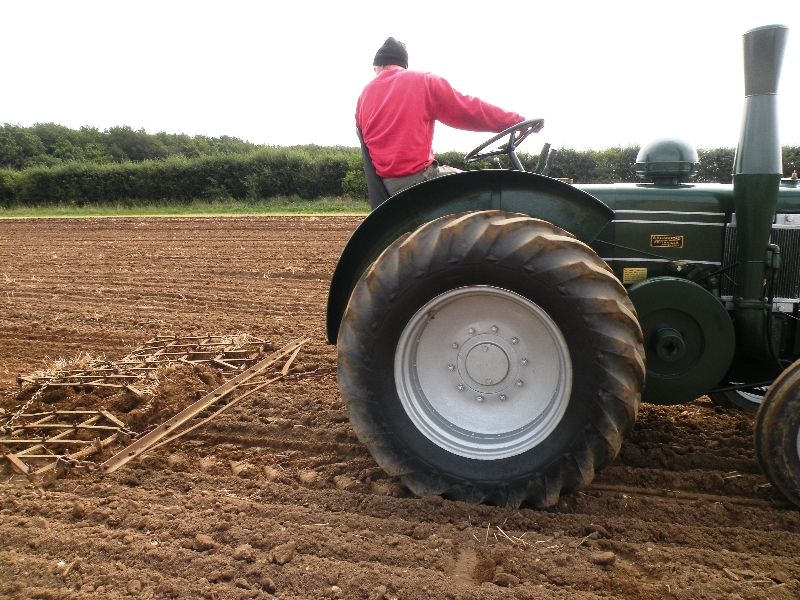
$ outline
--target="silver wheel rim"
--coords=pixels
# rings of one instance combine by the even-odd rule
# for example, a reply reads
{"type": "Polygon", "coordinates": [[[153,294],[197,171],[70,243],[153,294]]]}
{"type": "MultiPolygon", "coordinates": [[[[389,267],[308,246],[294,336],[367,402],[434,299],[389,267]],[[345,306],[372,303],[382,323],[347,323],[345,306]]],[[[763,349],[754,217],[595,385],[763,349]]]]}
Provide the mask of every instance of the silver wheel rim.
{"type": "Polygon", "coordinates": [[[755,404],[760,405],[763,399],[763,395],[750,392],[737,391],[738,395],[748,402],[755,404]]]}
{"type": "Polygon", "coordinates": [[[438,446],[456,455],[481,460],[495,460],[518,455],[538,445],[548,437],[560,422],[569,402],[572,379],[572,365],[566,341],[555,323],[542,308],[518,294],[491,286],[472,286],[455,289],[438,296],[419,309],[404,328],[395,352],[394,372],[397,391],[405,412],[420,432],[438,446]]]}
{"type": "Polygon", "coordinates": [[[797,454],[799,461],[800,459],[800,428],[798,428],[797,438],[796,441],[797,454]]]}
{"type": "MultiPolygon", "coordinates": [[[[766,393],[767,387],[758,388],[756,389],[763,390],[763,393],[756,393],[739,390],[735,390],[733,393],[739,396],[742,400],[756,405],[760,405],[763,399],[764,394],[766,393]]],[[[735,382],[731,385],[738,385],[744,382],[735,382]]]]}

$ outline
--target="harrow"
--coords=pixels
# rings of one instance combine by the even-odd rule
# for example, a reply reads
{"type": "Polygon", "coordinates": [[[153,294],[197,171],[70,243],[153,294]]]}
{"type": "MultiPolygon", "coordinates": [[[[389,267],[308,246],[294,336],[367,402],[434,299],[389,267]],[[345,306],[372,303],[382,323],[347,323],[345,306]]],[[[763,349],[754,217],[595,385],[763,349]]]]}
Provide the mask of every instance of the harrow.
{"type": "Polygon", "coordinates": [[[264,357],[263,352],[274,349],[270,342],[244,334],[221,336],[208,334],[204,336],[158,336],[146,342],[118,362],[83,354],[72,361],[58,361],[49,370],[18,377],[18,382],[31,396],[22,407],[11,416],[0,412],[0,448],[14,470],[31,478],[53,477],[62,470],[74,468],[89,468],[105,474],[113,472],[133,458],[173,440],[203,425],[240,401],[287,375],[306,338],[299,338],[264,357]],[[37,401],[41,404],[45,391],[65,386],[81,393],[102,387],[142,398],[152,394],[159,382],[160,368],[181,363],[210,366],[220,370],[227,381],[165,422],[140,433],[130,430],[120,418],[108,410],[38,410],[28,412],[37,401]],[[118,443],[130,444],[100,465],[86,459],[118,443]]]}

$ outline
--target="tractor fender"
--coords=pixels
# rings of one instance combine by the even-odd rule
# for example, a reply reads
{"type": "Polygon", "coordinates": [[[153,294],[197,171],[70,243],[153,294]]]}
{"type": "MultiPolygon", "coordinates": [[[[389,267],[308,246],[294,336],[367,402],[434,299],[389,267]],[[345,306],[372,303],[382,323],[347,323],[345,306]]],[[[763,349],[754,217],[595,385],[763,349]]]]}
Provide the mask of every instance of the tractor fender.
{"type": "Polygon", "coordinates": [[[336,344],[340,324],[352,292],[365,270],[396,239],[428,222],[445,215],[472,211],[499,210],[524,214],[547,221],[569,232],[582,242],[590,244],[613,218],[613,211],[594,196],[573,186],[548,177],[526,172],[507,170],[478,170],[449,175],[423,182],[394,195],[367,216],[352,235],[342,252],[332,277],[327,304],[327,338],[329,343],[336,344]]]}

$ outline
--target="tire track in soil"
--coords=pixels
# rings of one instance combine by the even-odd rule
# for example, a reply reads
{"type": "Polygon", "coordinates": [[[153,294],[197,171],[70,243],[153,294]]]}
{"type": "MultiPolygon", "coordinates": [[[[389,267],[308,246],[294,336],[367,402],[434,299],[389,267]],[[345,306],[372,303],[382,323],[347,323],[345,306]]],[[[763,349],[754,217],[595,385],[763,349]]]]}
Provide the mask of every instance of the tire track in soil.
{"type": "MultiPolygon", "coordinates": [[[[752,446],[752,415],[716,407],[706,398],[677,407],[642,406],[638,422],[616,461],[587,489],[544,511],[468,505],[436,497],[413,499],[398,479],[385,476],[353,434],[332,375],[283,382],[231,409],[194,435],[157,451],[107,477],[76,470],[43,491],[6,472],[0,480],[0,597],[84,598],[88,597],[349,598],[800,598],[800,515],[771,490],[758,468],[752,446]],[[613,565],[597,564],[605,551],[614,553],[613,565]]],[[[240,330],[280,343],[302,334],[313,337],[299,358],[307,371],[335,367],[335,349],[324,343],[324,313],[329,279],[342,248],[360,217],[21,219],[0,221],[0,407],[16,408],[14,376],[40,368],[46,356],[70,358],[82,351],[118,358],[154,334],[223,333],[240,330]]],[[[188,402],[205,384],[194,372],[170,372],[175,402],[188,402]]]]}

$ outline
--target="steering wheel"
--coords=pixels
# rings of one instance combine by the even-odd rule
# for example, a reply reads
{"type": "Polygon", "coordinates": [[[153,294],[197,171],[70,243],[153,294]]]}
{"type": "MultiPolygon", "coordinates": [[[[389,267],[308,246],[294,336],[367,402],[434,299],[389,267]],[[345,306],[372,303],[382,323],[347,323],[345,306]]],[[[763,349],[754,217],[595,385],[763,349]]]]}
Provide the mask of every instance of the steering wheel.
{"type": "Polygon", "coordinates": [[[464,159],[466,163],[470,163],[487,158],[507,154],[511,159],[515,166],[520,170],[524,170],[516,156],[515,150],[530,134],[536,133],[542,129],[544,125],[544,119],[532,119],[517,124],[497,134],[465,155],[464,159]],[[487,147],[506,136],[508,136],[508,141],[496,148],[486,152],[481,152],[487,147]]]}

